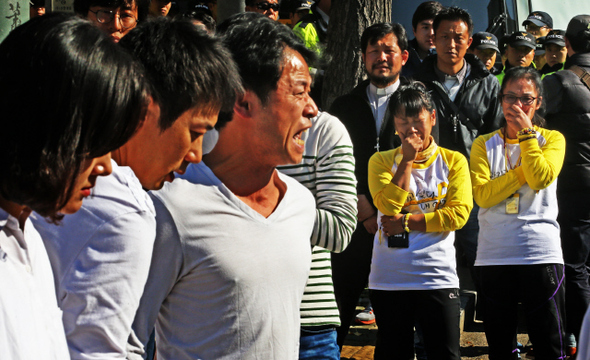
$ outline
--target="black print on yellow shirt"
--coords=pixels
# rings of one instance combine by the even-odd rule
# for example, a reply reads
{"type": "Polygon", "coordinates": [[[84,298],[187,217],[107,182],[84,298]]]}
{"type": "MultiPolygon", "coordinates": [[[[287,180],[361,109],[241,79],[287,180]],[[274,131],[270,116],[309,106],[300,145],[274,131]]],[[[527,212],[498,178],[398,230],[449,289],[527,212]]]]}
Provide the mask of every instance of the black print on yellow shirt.
{"type": "Polygon", "coordinates": [[[444,206],[446,202],[447,185],[444,181],[438,184],[438,188],[437,191],[425,190],[419,190],[416,195],[410,192],[407,197],[406,202],[404,205],[405,210],[409,206],[419,206],[420,210],[424,213],[434,212],[436,210],[444,206]]]}

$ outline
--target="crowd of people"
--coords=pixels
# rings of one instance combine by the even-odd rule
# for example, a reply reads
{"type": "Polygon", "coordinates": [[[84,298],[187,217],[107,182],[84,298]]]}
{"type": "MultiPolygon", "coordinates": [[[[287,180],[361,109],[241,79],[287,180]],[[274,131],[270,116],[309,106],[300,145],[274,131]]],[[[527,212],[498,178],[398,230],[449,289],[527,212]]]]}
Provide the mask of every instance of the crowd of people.
{"type": "Polygon", "coordinates": [[[196,0],[181,8],[166,0],[74,0],[75,15],[41,12],[39,2],[31,2],[31,20],[13,30],[0,45],[0,102],[4,129],[0,137],[0,262],[0,359],[339,359],[362,292],[370,289],[366,315],[378,325],[375,359],[414,359],[416,332],[428,359],[460,359],[460,287],[456,262],[467,265],[480,297],[490,359],[518,359],[517,310],[521,302],[535,359],[590,359],[590,314],[584,318],[590,303],[590,172],[590,14],[573,17],[565,30],[553,29],[552,16],[539,10],[528,15],[522,30],[499,38],[488,32],[475,33],[470,13],[429,0],[419,5],[412,20],[412,41],[401,24],[377,22],[360,34],[360,54],[367,79],[324,109],[320,101],[331,0],[289,2],[291,28],[279,23],[279,0],[246,0],[244,11],[216,24],[215,1],[196,0]]]}

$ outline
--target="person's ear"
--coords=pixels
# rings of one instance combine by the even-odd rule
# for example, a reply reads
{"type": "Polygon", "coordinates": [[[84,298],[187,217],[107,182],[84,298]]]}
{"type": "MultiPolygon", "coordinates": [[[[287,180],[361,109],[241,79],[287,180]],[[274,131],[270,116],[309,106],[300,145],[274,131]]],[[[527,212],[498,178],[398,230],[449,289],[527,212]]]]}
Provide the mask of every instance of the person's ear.
{"type": "Polygon", "coordinates": [[[433,109],[431,115],[431,123],[433,127],[435,126],[436,122],[436,109],[433,109]]]}
{"type": "Polygon", "coordinates": [[[146,123],[159,124],[160,116],[160,108],[158,104],[154,101],[153,97],[149,96],[149,102],[147,108],[146,114],[144,118],[141,123],[140,127],[144,126],[146,123]]]}
{"type": "Polygon", "coordinates": [[[261,103],[257,96],[254,92],[250,90],[246,90],[242,96],[235,101],[234,108],[234,113],[239,116],[244,118],[248,118],[252,117],[254,111],[257,103],[261,103]]]}
{"type": "Polygon", "coordinates": [[[409,57],[409,52],[406,50],[405,50],[401,53],[402,61],[402,66],[405,65],[409,57]]]}

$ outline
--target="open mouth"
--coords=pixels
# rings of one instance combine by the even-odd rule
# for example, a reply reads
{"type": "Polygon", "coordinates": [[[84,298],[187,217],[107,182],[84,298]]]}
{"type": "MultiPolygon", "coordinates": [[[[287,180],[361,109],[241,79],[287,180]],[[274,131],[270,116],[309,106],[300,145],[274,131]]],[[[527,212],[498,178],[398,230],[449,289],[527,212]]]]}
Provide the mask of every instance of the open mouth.
{"type": "Polygon", "coordinates": [[[301,130],[293,136],[293,138],[295,142],[298,146],[304,146],[305,141],[301,138],[302,134],[307,130],[301,130]]]}

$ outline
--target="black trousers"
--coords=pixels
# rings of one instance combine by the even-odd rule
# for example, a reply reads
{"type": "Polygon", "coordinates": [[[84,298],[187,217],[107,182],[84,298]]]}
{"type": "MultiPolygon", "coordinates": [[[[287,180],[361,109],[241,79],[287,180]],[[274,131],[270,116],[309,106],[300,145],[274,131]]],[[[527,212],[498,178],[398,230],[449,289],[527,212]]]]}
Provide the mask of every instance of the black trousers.
{"type": "Polygon", "coordinates": [[[428,359],[445,360],[460,360],[460,302],[458,289],[439,289],[431,290],[392,291],[372,290],[370,296],[376,318],[378,330],[374,356],[374,360],[390,360],[395,359],[410,360],[414,359],[414,326],[416,322],[420,325],[423,335],[425,348],[428,359]]]}
{"type": "Polygon", "coordinates": [[[516,345],[517,321],[518,323],[517,308],[519,301],[524,305],[527,330],[535,351],[535,359],[565,359],[565,336],[564,301],[565,296],[564,287],[564,274],[563,265],[557,264],[541,264],[537,265],[518,265],[484,266],[479,267],[479,273],[481,281],[483,306],[484,310],[484,328],[489,348],[490,360],[501,359],[517,359],[516,345]]]}
{"type": "Polygon", "coordinates": [[[341,350],[349,330],[350,325],[354,318],[356,313],[356,306],[362,292],[367,286],[372,256],[374,235],[367,232],[362,223],[358,223],[355,231],[352,235],[351,242],[345,250],[341,253],[331,253],[332,265],[332,275],[336,300],[340,314],[341,326],[337,328],[337,341],[341,350]]]}
{"type": "Polygon", "coordinates": [[[566,283],[565,300],[566,308],[567,332],[575,334],[578,339],[583,318],[590,303],[590,194],[584,194],[558,193],[559,211],[558,220],[561,230],[561,241],[565,265],[566,283]]]}

